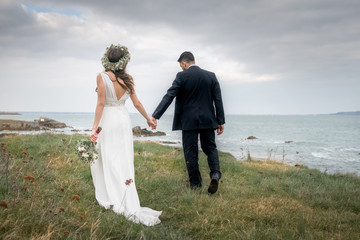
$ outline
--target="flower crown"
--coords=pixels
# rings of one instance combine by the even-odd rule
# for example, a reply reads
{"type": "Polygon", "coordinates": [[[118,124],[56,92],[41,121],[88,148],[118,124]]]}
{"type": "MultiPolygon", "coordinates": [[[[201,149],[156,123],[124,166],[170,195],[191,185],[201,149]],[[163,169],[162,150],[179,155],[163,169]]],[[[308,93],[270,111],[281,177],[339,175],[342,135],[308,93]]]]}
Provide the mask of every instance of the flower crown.
{"type": "Polygon", "coordinates": [[[126,46],[116,45],[111,44],[111,46],[107,48],[105,53],[102,59],[102,63],[103,67],[107,70],[112,70],[110,71],[116,72],[114,71],[124,70],[126,66],[130,59],[130,54],[126,46]],[[123,56],[116,62],[110,62],[108,58],[108,54],[111,49],[118,49],[122,50],[123,54],[123,56]]]}

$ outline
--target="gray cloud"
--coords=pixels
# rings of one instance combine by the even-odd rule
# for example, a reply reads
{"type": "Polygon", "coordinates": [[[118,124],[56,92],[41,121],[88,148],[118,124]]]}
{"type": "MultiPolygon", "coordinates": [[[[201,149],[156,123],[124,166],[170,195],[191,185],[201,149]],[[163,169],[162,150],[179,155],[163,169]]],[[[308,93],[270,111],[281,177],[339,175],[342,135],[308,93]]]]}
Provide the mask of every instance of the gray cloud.
{"type": "MultiPolygon", "coordinates": [[[[19,56],[25,62],[37,60],[42,61],[71,58],[79,59],[79,69],[86,69],[86,63],[94,66],[108,44],[120,41],[129,46],[134,57],[129,67],[139,79],[138,88],[145,86],[153,94],[161,96],[178,69],[176,59],[182,50],[190,50],[194,52],[200,65],[219,73],[224,86],[225,99],[232,102],[237,101],[244,102],[256,91],[258,101],[242,107],[234,106],[229,107],[229,112],[248,113],[321,113],[329,111],[357,110],[360,106],[353,101],[360,102],[359,98],[353,89],[359,88],[358,78],[360,70],[360,18],[357,12],[360,6],[359,1],[287,1],[283,0],[265,1],[168,1],[164,0],[122,1],[72,1],[26,0],[21,2],[5,1],[0,4],[0,48],[7,60],[4,66],[15,66],[10,60],[18,61],[19,56]],[[340,92],[344,96],[351,96],[352,102],[335,100],[329,97],[340,92]],[[312,104],[322,96],[329,101],[320,105],[312,104]],[[149,83],[161,83],[161,91],[149,83]],[[23,5],[29,4],[39,11],[35,12],[23,5]],[[307,99],[302,98],[307,91],[307,99]],[[313,91],[314,86],[320,90],[313,91]],[[295,88],[300,90],[294,93],[295,88]]],[[[68,68],[65,61],[59,61],[62,69],[68,68]]],[[[0,78],[13,75],[7,72],[0,74],[0,78]]],[[[156,101],[150,99],[149,106],[154,108],[156,101]]],[[[144,90],[144,98],[154,99],[148,96],[144,90]]],[[[34,74],[41,70],[33,69],[34,74]]]]}
{"type": "MultiPolygon", "coordinates": [[[[307,78],[312,74],[329,78],[334,78],[334,68],[348,72],[350,65],[359,64],[360,35],[357,30],[360,26],[360,18],[358,12],[360,4],[357,0],[344,2],[334,1],[286,1],[282,0],[272,1],[195,1],[191,2],[169,1],[109,1],[107,5],[96,1],[89,5],[89,1],[78,1],[76,6],[90,6],[92,13],[119,24],[126,22],[136,22],[148,27],[159,22],[183,34],[184,42],[188,41],[188,36],[197,35],[200,42],[209,47],[214,46],[214,54],[218,54],[220,58],[225,58],[247,63],[253,71],[273,74],[284,73],[291,79],[292,72],[303,75],[307,78]]],[[[357,69],[351,68],[354,77],[360,73],[357,69]]]]}

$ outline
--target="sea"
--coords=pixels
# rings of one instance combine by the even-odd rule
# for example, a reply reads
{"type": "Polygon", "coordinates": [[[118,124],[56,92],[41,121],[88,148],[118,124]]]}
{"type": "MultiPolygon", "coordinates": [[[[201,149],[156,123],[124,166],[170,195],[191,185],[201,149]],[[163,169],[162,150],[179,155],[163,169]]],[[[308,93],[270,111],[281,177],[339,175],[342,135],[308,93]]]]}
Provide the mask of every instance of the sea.
{"type": "MultiPolygon", "coordinates": [[[[348,173],[360,175],[360,116],[342,115],[227,115],[224,133],[216,138],[217,145],[219,150],[230,153],[239,161],[244,161],[250,157],[254,159],[274,160],[292,165],[298,164],[317,169],[331,174],[338,173],[344,174],[348,173]],[[257,139],[248,139],[251,135],[257,139]]],[[[73,128],[58,129],[52,131],[67,134],[89,134],[94,118],[94,113],[54,112],[20,112],[20,115],[0,115],[0,119],[8,119],[32,121],[41,117],[47,117],[65,123],[73,128]]],[[[151,137],[135,137],[134,140],[151,140],[163,142],[169,144],[181,146],[181,131],[171,131],[173,115],[164,115],[158,122],[157,131],[164,131],[167,136],[151,137]]],[[[130,113],[133,127],[138,126],[149,129],[144,118],[139,113],[130,113]]],[[[40,132],[19,132],[26,134],[36,134],[40,132]]],[[[10,131],[2,131],[3,134],[10,131]]]]}

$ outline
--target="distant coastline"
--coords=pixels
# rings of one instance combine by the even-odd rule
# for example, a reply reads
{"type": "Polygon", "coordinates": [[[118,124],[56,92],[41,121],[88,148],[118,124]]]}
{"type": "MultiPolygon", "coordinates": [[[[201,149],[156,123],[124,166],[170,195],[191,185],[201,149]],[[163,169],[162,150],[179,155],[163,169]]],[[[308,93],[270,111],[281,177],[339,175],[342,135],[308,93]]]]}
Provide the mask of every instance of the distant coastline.
{"type": "Polygon", "coordinates": [[[0,115],[22,115],[20,113],[16,112],[1,112],[0,110],[0,115]]]}
{"type": "Polygon", "coordinates": [[[360,115],[360,111],[356,111],[352,112],[340,112],[329,114],[332,115],[360,115]]]}
{"type": "MultiPolygon", "coordinates": [[[[239,114],[233,113],[227,115],[230,115],[249,116],[305,116],[314,115],[312,116],[321,115],[360,115],[360,111],[354,111],[350,112],[340,112],[332,113],[304,114],[255,114],[239,114]]],[[[93,114],[93,112],[57,112],[37,111],[26,111],[14,112],[10,112],[0,111],[0,115],[21,115],[31,113],[39,113],[46,114],[44,113],[57,114],[89,114],[89,113],[93,114]]],[[[136,112],[128,112],[131,114],[139,114],[136,112]]],[[[174,115],[171,113],[166,113],[163,115],[174,115]]]]}

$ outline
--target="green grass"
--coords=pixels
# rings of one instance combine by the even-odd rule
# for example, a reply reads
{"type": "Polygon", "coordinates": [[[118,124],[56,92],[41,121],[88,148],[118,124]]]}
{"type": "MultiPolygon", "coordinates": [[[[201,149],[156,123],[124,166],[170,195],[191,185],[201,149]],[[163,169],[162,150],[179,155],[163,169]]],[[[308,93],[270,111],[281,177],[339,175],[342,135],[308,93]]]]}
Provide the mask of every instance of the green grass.
{"type": "Polygon", "coordinates": [[[8,208],[0,207],[0,239],[358,239],[360,235],[360,180],[358,176],[336,174],[332,175],[302,166],[296,167],[272,161],[251,161],[238,162],[229,153],[220,153],[221,169],[223,174],[217,194],[208,195],[206,185],[210,182],[206,156],[200,152],[200,165],[203,178],[203,188],[194,191],[189,189],[186,170],[182,152],[173,147],[147,142],[135,142],[135,177],[141,205],[164,211],[161,217],[162,223],[152,228],[130,222],[123,217],[101,207],[96,202],[89,165],[81,161],[77,156],[75,150],[76,140],[84,137],[76,136],[43,134],[6,137],[0,138],[0,143],[6,143],[0,149],[6,148],[6,152],[0,152],[0,201],[6,201],[8,208]],[[24,178],[24,176],[34,177],[33,181],[24,178]],[[80,199],[73,199],[74,195],[78,195],[80,199]]]}

